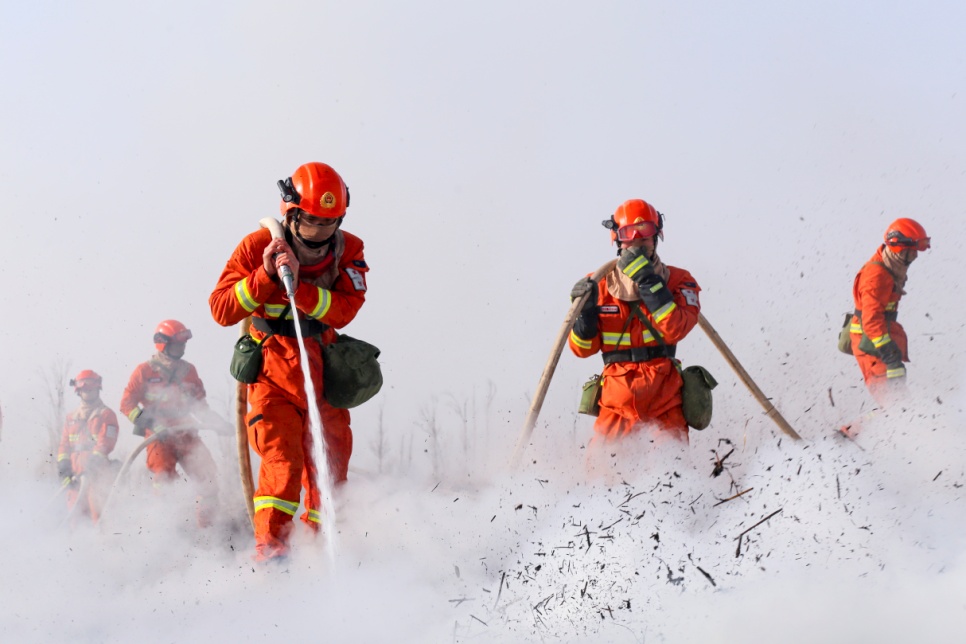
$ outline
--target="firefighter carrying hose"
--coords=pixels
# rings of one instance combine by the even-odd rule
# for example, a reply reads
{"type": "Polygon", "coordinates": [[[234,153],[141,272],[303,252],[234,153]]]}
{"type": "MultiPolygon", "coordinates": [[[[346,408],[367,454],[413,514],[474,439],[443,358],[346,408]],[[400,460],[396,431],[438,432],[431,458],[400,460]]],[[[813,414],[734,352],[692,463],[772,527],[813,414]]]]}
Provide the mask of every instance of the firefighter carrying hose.
{"type": "Polygon", "coordinates": [[[180,464],[197,490],[197,521],[200,528],[211,525],[217,505],[216,467],[211,454],[198,436],[197,415],[207,411],[205,388],[194,365],[182,359],[192,332],[177,320],[165,320],[158,324],[153,338],[157,352],[151,359],[137,366],[131,376],[120,403],[120,409],[134,425],[134,434],[145,438],[164,431],[163,436],[147,446],[147,467],[152,472],[155,489],[177,478],[176,465],[180,464]]]}
{"type": "Polygon", "coordinates": [[[600,352],[604,362],[601,384],[600,410],[594,425],[597,435],[607,440],[621,438],[647,427],[664,436],[688,442],[688,428],[682,409],[682,379],[674,360],[676,346],[697,324],[700,308],[698,294],[701,289],[688,271],[663,264],[656,251],[659,240],[663,240],[663,216],[644,200],[632,199],[619,206],[613,216],[602,224],[611,230],[611,240],[617,243],[619,259],[615,268],[596,284],[587,277],[577,282],[571,292],[572,299],[591,292],[569,335],[569,346],[575,355],[584,359],[600,352]]]}
{"type": "Polygon", "coordinates": [[[115,413],[102,402],[100,395],[102,388],[102,377],[91,370],[82,370],[70,383],[81,402],[79,407],[67,415],[58,450],[57,463],[58,473],[63,485],[71,486],[67,489],[68,507],[73,507],[76,502],[82,505],[78,508],[80,514],[88,516],[95,522],[99,519],[100,509],[112,479],[112,470],[108,456],[116,445],[118,433],[118,421],[115,413]],[[83,475],[88,481],[86,498],[79,498],[79,480],[83,475]]]}
{"type": "Polygon", "coordinates": [[[281,182],[284,239],[274,239],[265,227],[246,236],[231,255],[209,299],[214,320],[224,326],[233,325],[252,315],[251,336],[261,343],[263,363],[256,381],[248,386],[248,442],[261,459],[254,505],[256,560],[263,561],[287,556],[294,517],[299,510],[301,490],[305,489],[303,524],[316,534],[320,530],[321,493],[316,483],[317,466],[313,458],[313,438],[310,432],[308,405],[318,405],[331,477],[336,484],[346,481],[352,446],[349,411],[330,406],[323,397],[324,388],[321,346],[335,340],[335,331],[351,322],[365,301],[367,267],[360,238],[340,229],[349,203],[349,191],[339,174],[327,164],[315,162],[299,166],[291,177],[281,182]],[[294,275],[295,303],[287,301],[278,267],[287,265],[294,275]],[[300,359],[307,358],[317,400],[308,401],[300,359]],[[296,312],[308,355],[302,357],[295,332],[296,312]]]}

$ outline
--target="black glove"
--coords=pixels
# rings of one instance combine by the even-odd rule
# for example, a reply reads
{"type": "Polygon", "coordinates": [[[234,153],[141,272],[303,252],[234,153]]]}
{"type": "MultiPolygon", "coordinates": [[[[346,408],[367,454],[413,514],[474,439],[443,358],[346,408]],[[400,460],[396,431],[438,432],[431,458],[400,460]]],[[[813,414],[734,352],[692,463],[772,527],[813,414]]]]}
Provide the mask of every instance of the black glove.
{"type": "Polygon", "coordinates": [[[58,477],[62,480],[71,478],[73,475],[71,460],[68,458],[57,461],[57,465],[58,477]]]}
{"type": "Polygon", "coordinates": [[[155,419],[153,417],[142,412],[134,420],[134,425],[133,434],[137,436],[144,437],[145,435],[145,430],[152,428],[155,423],[155,419]]]}
{"type": "Polygon", "coordinates": [[[878,354],[880,358],[886,365],[890,373],[888,377],[893,378],[905,376],[905,369],[902,362],[902,354],[895,342],[890,339],[887,343],[878,348],[878,354]]]}
{"type": "Polygon", "coordinates": [[[588,293],[590,294],[586,299],[574,324],[573,331],[580,338],[586,340],[593,338],[598,334],[599,326],[598,300],[599,294],[598,286],[588,276],[578,281],[572,289],[571,294],[572,301],[588,293]]]}
{"type": "Polygon", "coordinates": [[[673,296],[662,279],[655,273],[653,264],[647,259],[645,248],[641,247],[623,249],[617,263],[619,270],[637,284],[642,301],[647,309],[651,312],[657,322],[663,319],[665,312],[673,302],[673,296]]]}
{"type": "Polygon", "coordinates": [[[617,268],[628,277],[640,285],[642,280],[646,278],[650,275],[654,275],[654,265],[647,259],[645,247],[641,246],[640,247],[628,248],[622,249],[617,264],[617,268]]]}

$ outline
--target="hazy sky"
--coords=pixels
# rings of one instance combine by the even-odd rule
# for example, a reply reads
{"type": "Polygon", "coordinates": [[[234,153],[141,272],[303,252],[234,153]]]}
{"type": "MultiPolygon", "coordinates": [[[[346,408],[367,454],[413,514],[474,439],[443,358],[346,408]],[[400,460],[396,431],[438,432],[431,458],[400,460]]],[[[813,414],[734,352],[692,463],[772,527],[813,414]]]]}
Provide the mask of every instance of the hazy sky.
{"type": "MultiPolygon", "coordinates": [[[[702,287],[703,312],[804,436],[825,432],[807,413],[832,388],[856,407],[864,400],[855,365],[832,350],[836,328],[851,305],[851,277],[875,249],[888,222],[901,215],[919,219],[933,238],[933,250],[912,268],[903,317],[912,342],[910,373],[926,398],[962,399],[962,269],[954,250],[966,236],[966,54],[962,41],[966,5],[956,2],[659,3],[655,2],[274,2],[177,3],[37,2],[0,5],[0,173],[3,226],[0,267],[7,303],[0,353],[0,396],[5,418],[2,466],[12,478],[26,453],[25,471],[38,474],[44,371],[61,359],[104,375],[104,399],[115,407],[131,370],[152,353],[152,330],[161,319],[178,318],[194,331],[185,357],[196,364],[217,410],[225,409],[230,385],[227,366],[236,332],[212,322],[206,300],[232,250],[262,217],[278,215],[277,181],[308,160],[326,161],[342,173],[353,194],[343,228],[364,238],[370,268],[368,301],[346,332],[382,347],[386,387],[377,399],[354,413],[358,463],[365,464],[379,411],[393,436],[409,436],[434,398],[467,400],[493,382],[500,429],[489,449],[508,453],[564,313],[572,282],[614,256],[601,222],[626,198],[646,198],[667,216],[663,261],[689,269],[702,287]]],[[[739,423],[758,412],[709,343],[697,331],[679,350],[686,363],[701,362],[720,377],[719,401],[739,423]]],[[[579,384],[601,364],[562,358],[544,413],[571,431],[579,384]]],[[[735,429],[718,424],[700,439],[709,443],[735,429]]],[[[580,440],[590,438],[589,420],[577,420],[580,440]]],[[[124,426],[121,456],[136,444],[124,426]]]]}

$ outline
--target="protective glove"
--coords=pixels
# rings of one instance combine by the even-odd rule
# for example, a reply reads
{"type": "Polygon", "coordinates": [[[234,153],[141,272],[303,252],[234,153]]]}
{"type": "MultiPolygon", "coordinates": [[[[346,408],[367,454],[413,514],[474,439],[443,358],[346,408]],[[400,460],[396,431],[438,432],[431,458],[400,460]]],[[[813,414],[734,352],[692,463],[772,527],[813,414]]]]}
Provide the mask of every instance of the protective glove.
{"type": "Polygon", "coordinates": [[[673,295],[659,275],[655,273],[653,263],[646,258],[646,249],[642,246],[623,249],[617,263],[618,269],[637,284],[642,301],[648,310],[655,318],[655,322],[659,322],[673,307],[673,295]]]}
{"type": "Polygon", "coordinates": [[[66,479],[70,479],[73,475],[72,465],[70,459],[68,458],[57,461],[57,465],[58,477],[62,480],[66,479]]]}
{"type": "Polygon", "coordinates": [[[586,299],[572,328],[576,336],[586,341],[596,336],[599,330],[598,287],[588,276],[578,281],[571,290],[571,297],[572,301],[587,293],[591,293],[586,299]]]}
{"type": "Polygon", "coordinates": [[[887,378],[903,378],[906,374],[902,361],[902,355],[900,350],[894,341],[890,340],[877,349],[880,359],[887,365],[887,378]]]}
{"type": "Polygon", "coordinates": [[[142,412],[133,421],[134,425],[133,434],[144,438],[146,429],[151,429],[156,423],[155,418],[142,412]]]}
{"type": "Polygon", "coordinates": [[[621,250],[620,256],[617,262],[617,268],[625,275],[639,285],[649,276],[655,275],[653,264],[647,259],[646,250],[642,245],[638,247],[626,248],[621,250]]]}

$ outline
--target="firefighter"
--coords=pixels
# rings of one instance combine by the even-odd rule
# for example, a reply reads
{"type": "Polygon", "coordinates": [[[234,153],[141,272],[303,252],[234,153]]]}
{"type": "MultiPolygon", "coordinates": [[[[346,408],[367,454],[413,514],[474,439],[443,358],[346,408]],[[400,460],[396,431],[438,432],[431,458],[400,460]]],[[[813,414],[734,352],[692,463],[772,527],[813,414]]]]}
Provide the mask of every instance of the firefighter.
{"type": "Polygon", "coordinates": [[[254,499],[255,518],[256,560],[263,561],[287,555],[302,488],[305,492],[302,521],[314,534],[320,531],[321,494],[316,482],[317,465],[313,460],[308,405],[316,405],[320,413],[330,475],[334,483],[346,482],[352,443],[349,411],[332,407],[324,399],[321,346],[335,340],[335,330],[349,324],[365,301],[367,268],[361,239],[341,229],[350,194],[341,176],[331,166],[313,161],[297,168],[290,178],[279,182],[285,239],[272,239],[268,229],[262,229],[243,238],[228,261],[209,300],[214,321],[228,327],[252,315],[251,336],[262,343],[263,365],[255,383],[248,386],[250,409],[247,418],[249,444],[262,459],[254,499]],[[286,265],[295,273],[295,303],[287,301],[277,267],[286,265]],[[307,359],[317,399],[308,400],[300,359],[307,359]],[[308,356],[300,356],[292,306],[296,309],[308,356]]]}
{"type": "Polygon", "coordinates": [[[884,242],[863,266],[854,279],[853,294],[855,309],[850,326],[851,348],[861,370],[867,387],[880,406],[886,406],[897,390],[904,387],[906,372],[903,362],[909,362],[907,335],[898,320],[898,304],[905,291],[908,268],[921,252],[930,248],[930,239],[922,225],[910,218],[899,218],[890,224],[885,233],[884,242]]]}
{"type": "Polygon", "coordinates": [[[153,338],[157,352],[151,359],[137,366],[132,374],[122,397],[120,409],[134,425],[134,435],[147,438],[160,433],[159,438],[147,446],[147,467],[152,472],[155,488],[176,479],[176,465],[180,464],[197,489],[197,521],[200,528],[211,525],[217,505],[216,467],[210,452],[198,436],[199,416],[208,412],[204,386],[194,366],[183,359],[187,342],[192,336],[191,331],[177,320],[164,320],[157,326],[153,338]]]}
{"type": "Polygon", "coordinates": [[[573,353],[582,359],[601,352],[604,364],[601,383],[600,411],[594,425],[595,433],[606,440],[619,439],[647,427],[663,436],[688,442],[688,428],[682,409],[682,379],[674,358],[676,346],[696,325],[700,311],[699,286],[688,271],[663,264],[657,253],[658,242],[663,239],[664,216],[640,198],[624,202],[603,225],[611,230],[611,240],[617,244],[619,257],[616,267],[596,284],[589,277],[578,281],[570,295],[574,299],[591,292],[571,329],[568,342],[573,353]]]}
{"type": "Polygon", "coordinates": [[[58,473],[63,485],[69,485],[67,493],[69,507],[73,507],[76,502],[82,505],[77,509],[96,523],[99,518],[101,505],[111,482],[112,468],[108,456],[116,445],[118,433],[118,422],[114,411],[107,407],[100,398],[102,387],[102,378],[92,370],[83,370],[69,382],[81,402],[79,407],[67,415],[58,450],[57,463],[58,473]],[[87,498],[80,498],[79,482],[82,477],[87,479],[87,498]]]}

